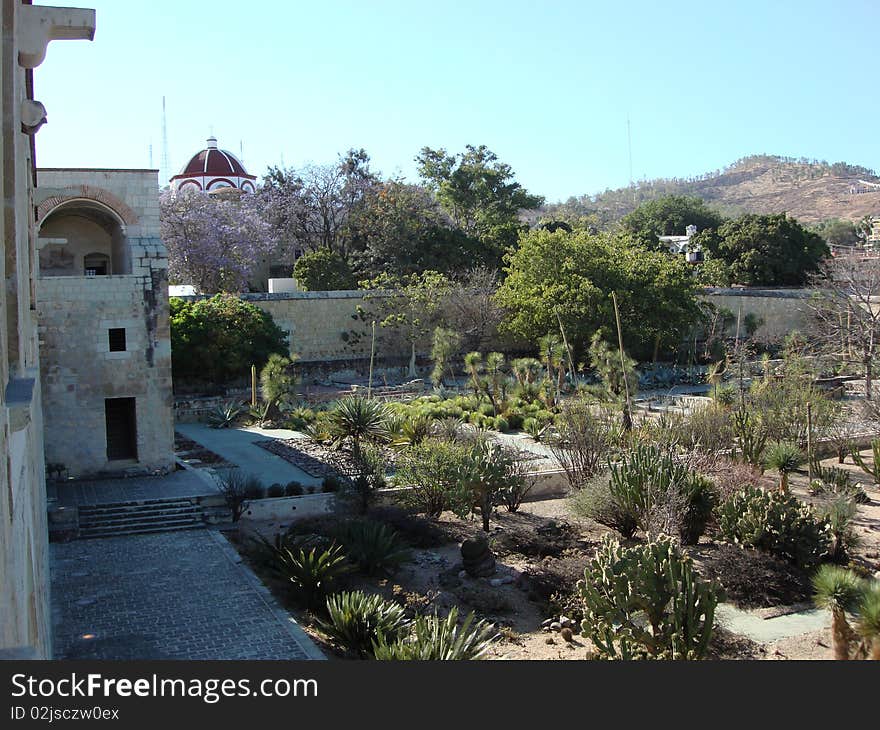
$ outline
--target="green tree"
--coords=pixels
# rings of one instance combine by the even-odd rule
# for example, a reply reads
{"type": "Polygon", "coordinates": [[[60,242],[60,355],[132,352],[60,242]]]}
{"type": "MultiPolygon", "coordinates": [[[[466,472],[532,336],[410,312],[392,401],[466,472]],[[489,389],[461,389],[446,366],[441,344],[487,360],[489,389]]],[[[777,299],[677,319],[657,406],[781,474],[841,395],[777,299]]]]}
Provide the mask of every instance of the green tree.
{"type": "Polygon", "coordinates": [[[823,221],[811,227],[811,230],[819,235],[825,240],[829,247],[854,247],[860,244],[863,240],[861,228],[850,221],[837,218],[831,218],[823,221]]]}
{"type": "Polygon", "coordinates": [[[484,145],[477,147],[467,145],[464,152],[450,155],[445,149],[435,150],[425,146],[416,158],[420,175],[458,227],[470,236],[478,238],[482,243],[495,251],[499,259],[504,250],[514,245],[522,226],[518,217],[521,210],[534,210],[544,202],[542,197],[531,194],[514,180],[513,170],[508,164],[500,162],[497,156],[484,145]]]}
{"type": "Polygon", "coordinates": [[[718,228],[725,220],[721,214],[710,208],[700,198],[677,195],[668,195],[663,197],[643,203],[621,220],[621,227],[643,245],[650,248],[660,248],[659,236],[674,235],[685,236],[687,226],[694,225],[700,231],[718,228]]]}
{"type": "Polygon", "coordinates": [[[293,274],[300,288],[306,291],[321,291],[348,290],[357,288],[357,282],[349,264],[340,254],[324,247],[305,254],[295,262],[293,274]]]}
{"type": "Polygon", "coordinates": [[[648,251],[626,239],[603,233],[592,235],[584,230],[571,232],[536,230],[523,236],[517,249],[506,257],[506,279],[498,291],[497,300],[509,313],[504,328],[512,334],[534,342],[546,333],[558,331],[557,310],[575,359],[583,356],[595,331],[602,330],[606,339],[616,338],[611,291],[617,291],[625,348],[634,356],[648,358],[655,352],[676,349],[683,335],[702,317],[696,299],[697,285],[684,259],[659,252],[648,251]]]}
{"type": "Polygon", "coordinates": [[[826,242],[817,234],[806,229],[794,219],[782,214],[761,215],[747,214],[737,219],[728,221],[715,230],[702,231],[695,236],[694,243],[710,253],[712,257],[720,259],[728,266],[731,279],[737,283],[753,286],[801,286],[819,270],[820,264],[830,253],[826,242]]]}
{"type": "Polygon", "coordinates": [[[268,313],[234,295],[218,294],[212,298],[195,302],[189,302],[176,298],[170,299],[172,360],[172,371],[174,379],[204,381],[219,386],[233,379],[246,376],[253,364],[261,368],[272,353],[288,354],[287,337],[268,313]]]}

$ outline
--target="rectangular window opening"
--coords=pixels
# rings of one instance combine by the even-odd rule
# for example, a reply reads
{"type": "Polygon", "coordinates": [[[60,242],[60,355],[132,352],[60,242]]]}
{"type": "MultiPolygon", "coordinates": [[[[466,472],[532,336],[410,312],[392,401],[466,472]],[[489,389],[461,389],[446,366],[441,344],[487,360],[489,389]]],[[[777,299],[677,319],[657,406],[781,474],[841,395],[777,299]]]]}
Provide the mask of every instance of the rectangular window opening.
{"type": "Polygon", "coordinates": [[[126,351],[126,332],[125,328],[112,328],[108,330],[109,342],[109,352],[122,352],[126,351]]]}

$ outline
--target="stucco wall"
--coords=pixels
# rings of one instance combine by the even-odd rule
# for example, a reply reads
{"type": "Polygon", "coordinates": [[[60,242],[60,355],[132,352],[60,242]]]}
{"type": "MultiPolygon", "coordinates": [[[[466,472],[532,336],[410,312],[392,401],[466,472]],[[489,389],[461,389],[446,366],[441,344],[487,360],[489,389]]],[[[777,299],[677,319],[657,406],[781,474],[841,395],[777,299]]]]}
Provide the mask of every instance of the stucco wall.
{"type": "Polygon", "coordinates": [[[743,318],[752,313],[762,318],[763,323],[754,336],[759,342],[774,342],[783,340],[788,333],[795,329],[805,331],[810,323],[810,314],[806,303],[810,295],[809,290],[801,289],[707,289],[703,296],[704,300],[710,302],[718,307],[728,309],[736,318],[741,308],[743,318]]]}

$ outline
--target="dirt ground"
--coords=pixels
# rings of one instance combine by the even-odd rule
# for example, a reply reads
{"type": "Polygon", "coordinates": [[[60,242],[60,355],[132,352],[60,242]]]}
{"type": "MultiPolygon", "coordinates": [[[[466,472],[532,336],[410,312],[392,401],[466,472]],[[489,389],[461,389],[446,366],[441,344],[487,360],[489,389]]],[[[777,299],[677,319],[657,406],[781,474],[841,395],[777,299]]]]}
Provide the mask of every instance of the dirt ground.
{"type": "MultiPolygon", "coordinates": [[[[543,629],[542,622],[560,615],[548,609],[546,593],[553,587],[545,581],[553,575],[573,586],[607,528],[587,520],[578,520],[570,511],[565,497],[526,503],[516,515],[501,510],[492,524],[490,543],[497,557],[497,571],[491,579],[472,579],[461,572],[459,541],[480,531],[477,522],[465,523],[448,514],[437,520],[431,539],[440,543],[411,550],[412,557],[388,580],[357,578],[345,588],[360,588],[396,599],[414,611],[446,610],[457,605],[462,613],[472,610],[498,626],[501,639],[492,646],[491,659],[567,660],[589,658],[590,643],[575,631],[571,641],[566,641],[559,632],[543,629]]],[[[722,629],[716,631],[711,656],[721,659],[831,659],[830,630],[815,631],[763,644],[722,629]]],[[[866,572],[880,572],[880,493],[876,484],[848,458],[845,465],[838,465],[835,458],[822,463],[849,470],[870,497],[870,504],[859,505],[855,525],[861,541],[853,560],[866,572]]],[[[305,628],[332,659],[343,655],[318,631],[308,615],[286,602],[305,628]]],[[[697,570],[724,544],[704,539],[692,553],[697,570]]],[[[806,472],[792,474],[789,487],[797,497],[817,503],[807,492],[808,480],[806,472]]],[[[251,523],[248,528],[270,538],[289,527],[285,523],[251,523]]],[[[774,474],[765,474],[763,484],[771,488],[777,481],[774,474]]],[[[284,601],[284,589],[262,576],[284,601]]]]}

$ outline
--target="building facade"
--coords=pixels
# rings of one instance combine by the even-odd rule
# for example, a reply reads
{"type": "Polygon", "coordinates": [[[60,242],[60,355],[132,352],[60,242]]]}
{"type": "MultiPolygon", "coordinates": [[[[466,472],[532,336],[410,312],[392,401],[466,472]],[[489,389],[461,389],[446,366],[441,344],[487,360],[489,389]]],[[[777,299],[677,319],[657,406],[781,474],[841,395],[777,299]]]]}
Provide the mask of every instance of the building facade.
{"type": "Polygon", "coordinates": [[[54,40],[92,39],[95,31],[94,10],[33,6],[29,0],[5,0],[2,4],[2,44],[0,48],[0,98],[2,102],[2,144],[0,148],[3,205],[0,209],[5,254],[0,263],[4,285],[0,300],[0,457],[0,657],[49,658],[52,650],[49,593],[48,545],[42,414],[36,308],[34,184],[35,147],[34,137],[46,118],[46,108],[33,98],[33,70],[43,62],[48,44],[54,40]]]}
{"type": "Polygon", "coordinates": [[[167,254],[159,235],[158,170],[39,169],[37,190],[38,266],[37,292],[46,459],[55,471],[76,477],[105,473],[162,473],[173,468],[173,408],[167,266],[167,254]]]}

